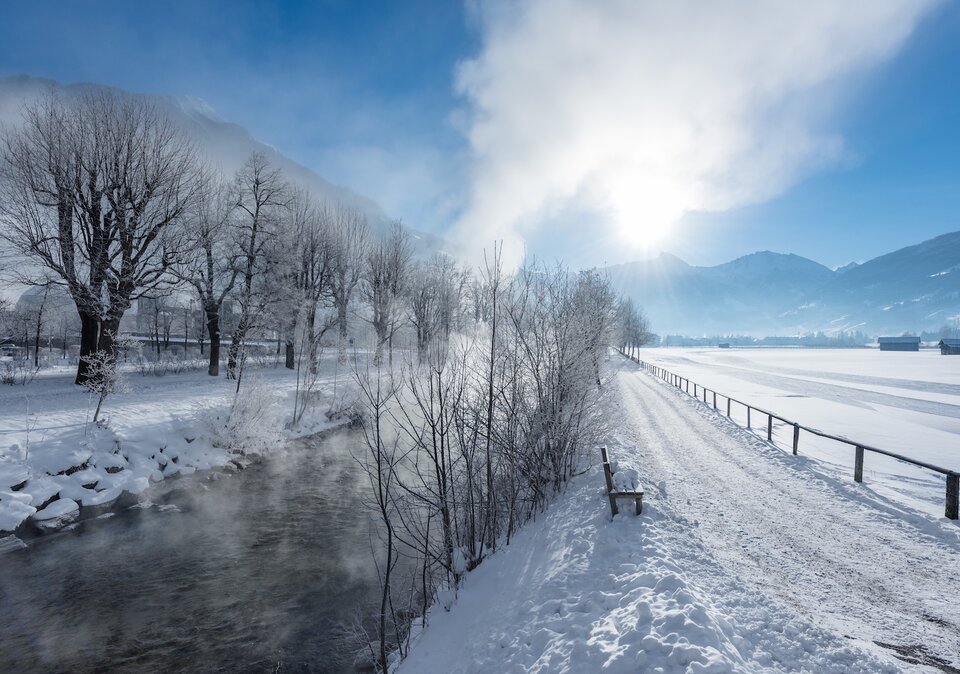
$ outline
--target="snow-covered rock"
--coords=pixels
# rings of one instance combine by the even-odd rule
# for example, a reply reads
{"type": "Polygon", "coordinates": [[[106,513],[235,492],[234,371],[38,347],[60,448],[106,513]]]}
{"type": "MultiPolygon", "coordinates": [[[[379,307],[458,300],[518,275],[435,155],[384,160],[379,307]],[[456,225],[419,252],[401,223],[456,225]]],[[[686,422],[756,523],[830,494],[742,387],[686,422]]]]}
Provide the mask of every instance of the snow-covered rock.
{"type": "Polygon", "coordinates": [[[30,505],[31,498],[29,494],[22,494],[8,491],[0,492],[0,531],[13,531],[24,521],[36,512],[36,508],[30,505]]]}
{"type": "Polygon", "coordinates": [[[55,530],[71,523],[77,519],[79,515],[79,504],[71,498],[61,498],[54,501],[44,509],[36,512],[32,515],[32,519],[39,529],[46,531],[55,530]]]}

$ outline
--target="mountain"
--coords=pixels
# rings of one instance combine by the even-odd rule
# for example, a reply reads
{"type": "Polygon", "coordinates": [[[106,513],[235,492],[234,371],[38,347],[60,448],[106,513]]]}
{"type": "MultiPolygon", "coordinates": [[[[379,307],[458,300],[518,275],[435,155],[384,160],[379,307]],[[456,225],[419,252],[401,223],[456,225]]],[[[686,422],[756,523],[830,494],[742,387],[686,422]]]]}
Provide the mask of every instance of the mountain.
{"type": "MultiPolygon", "coordinates": [[[[238,125],[220,119],[206,103],[196,98],[168,96],[146,96],[193,140],[202,156],[214,166],[218,166],[225,176],[231,176],[253,152],[261,152],[292,181],[307,189],[316,198],[354,207],[364,214],[374,232],[384,232],[393,220],[372,200],[326,180],[308,168],[286,157],[275,149],[259,141],[238,125]]],[[[64,85],[48,79],[20,75],[0,79],[0,124],[9,125],[18,123],[22,107],[32,101],[49,94],[67,97],[76,96],[86,92],[109,91],[126,95],[136,95],[121,90],[94,84],[80,84],[64,85]]],[[[448,247],[442,240],[430,234],[410,229],[421,252],[430,252],[448,247]]]]}
{"type": "Polygon", "coordinates": [[[641,304],[649,316],[654,330],[663,333],[680,333],[693,335],[736,332],[767,334],[779,333],[783,328],[782,316],[785,307],[799,306],[808,291],[827,282],[835,272],[801,256],[762,251],[713,267],[697,267],[688,265],[678,258],[665,253],[653,260],[629,263],[609,268],[610,275],[619,290],[641,304]]]}
{"type": "Polygon", "coordinates": [[[843,330],[860,330],[870,334],[899,334],[904,331],[935,330],[960,315],[960,232],[954,232],[859,264],[855,263],[833,270],[801,256],[763,251],[712,267],[694,267],[667,253],[654,259],[609,267],[608,271],[617,289],[643,306],[655,331],[662,334],[710,335],[721,334],[787,335],[822,330],[830,334],[843,330]]]}
{"type": "Polygon", "coordinates": [[[822,324],[826,321],[853,327],[862,323],[875,332],[897,334],[904,330],[918,331],[937,328],[955,320],[960,311],[960,232],[954,232],[872,259],[832,279],[822,287],[808,294],[808,306],[796,314],[800,320],[822,324]]]}

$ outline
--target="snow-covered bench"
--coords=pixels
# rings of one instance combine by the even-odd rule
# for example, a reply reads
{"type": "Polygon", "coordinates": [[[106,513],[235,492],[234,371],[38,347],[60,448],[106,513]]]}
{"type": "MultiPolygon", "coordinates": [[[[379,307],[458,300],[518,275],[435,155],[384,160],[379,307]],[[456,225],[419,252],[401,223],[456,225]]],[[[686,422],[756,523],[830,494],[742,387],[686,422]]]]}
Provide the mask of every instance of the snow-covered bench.
{"type": "Polygon", "coordinates": [[[619,511],[617,501],[624,498],[634,500],[635,504],[635,514],[640,515],[642,511],[642,504],[644,492],[639,480],[637,471],[630,469],[618,469],[615,463],[611,463],[606,446],[601,446],[601,451],[606,487],[612,515],[616,515],[619,511]]]}

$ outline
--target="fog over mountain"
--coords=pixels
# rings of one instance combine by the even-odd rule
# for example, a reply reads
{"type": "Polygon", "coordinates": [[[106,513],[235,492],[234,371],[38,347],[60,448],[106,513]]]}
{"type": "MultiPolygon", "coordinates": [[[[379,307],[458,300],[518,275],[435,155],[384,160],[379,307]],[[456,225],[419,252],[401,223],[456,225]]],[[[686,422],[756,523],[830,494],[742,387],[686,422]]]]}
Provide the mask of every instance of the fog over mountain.
{"type": "Polygon", "coordinates": [[[715,267],[694,267],[667,253],[656,258],[607,268],[618,288],[645,307],[655,331],[661,334],[709,335],[720,334],[788,335],[822,330],[829,333],[858,330],[871,334],[898,334],[904,331],[934,330],[946,324],[955,324],[960,314],[960,232],[951,233],[858,264],[854,263],[832,270],[807,258],[767,251],[754,253],[715,267]]]}
{"type": "MultiPolygon", "coordinates": [[[[287,179],[304,187],[316,198],[353,207],[364,213],[372,229],[381,232],[398,216],[385,213],[377,203],[344,187],[331,183],[313,171],[290,159],[268,145],[256,139],[243,127],[220,119],[204,101],[192,97],[154,96],[147,96],[191,137],[206,160],[213,166],[217,166],[225,176],[231,176],[253,152],[260,152],[266,155],[273,164],[282,170],[287,179]]],[[[87,92],[106,90],[133,95],[114,88],[89,83],[64,85],[52,80],[22,75],[0,79],[0,122],[5,126],[17,124],[24,105],[46,95],[75,96],[87,92]]],[[[423,251],[439,250],[445,247],[444,242],[432,235],[415,229],[416,223],[403,223],[410,226],[423,251]]]]}

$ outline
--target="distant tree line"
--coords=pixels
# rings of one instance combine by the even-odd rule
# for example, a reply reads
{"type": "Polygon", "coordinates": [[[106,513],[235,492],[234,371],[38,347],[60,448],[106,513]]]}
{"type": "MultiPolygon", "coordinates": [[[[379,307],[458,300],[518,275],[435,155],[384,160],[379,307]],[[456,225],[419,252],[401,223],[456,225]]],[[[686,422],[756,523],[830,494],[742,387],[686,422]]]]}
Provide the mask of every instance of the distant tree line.
{"type": "Polygon", "coordinates": [[[724,343],[734,346],[796,346],[819,347],[862,347],[875,340],[861,331],[840,331],[830,335],[820,330],[804,335],[788,336],[774,336],[758,337],[743,335],[718,335],[703,337],[693,337],[682,335],[665,335],[659,342],[659,346],[709,347],[724,343]]]}

